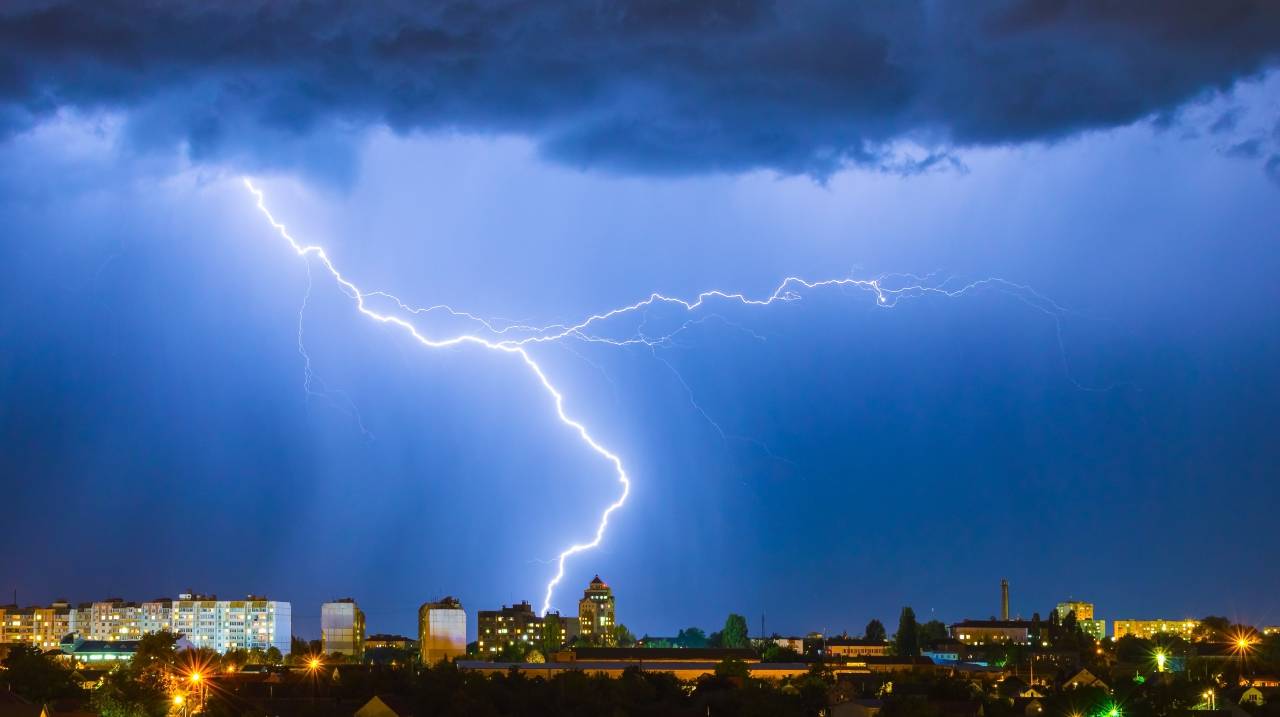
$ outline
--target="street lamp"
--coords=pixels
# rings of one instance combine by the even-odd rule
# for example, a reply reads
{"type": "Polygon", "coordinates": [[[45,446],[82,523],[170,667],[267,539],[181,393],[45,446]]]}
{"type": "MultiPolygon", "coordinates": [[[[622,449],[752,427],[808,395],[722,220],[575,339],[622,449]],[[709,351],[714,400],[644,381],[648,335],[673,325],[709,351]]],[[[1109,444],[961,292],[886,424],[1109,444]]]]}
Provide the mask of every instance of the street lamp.
{"type": "Polygon", "coordinates": [[[1167,659],[1166,653],[1162,650],[1155,650],[1155,659],[1157,666],[1157,672],[1164,672],[1167,659]]]}
{"type": "Polygon", "coordinates": [[[189,674],[189,679],[198,693],[200,701],[199,711],[203,712],[205,700],[205,692],[203,682],[203,674],[198,670],[194,670],[189,674]]]}

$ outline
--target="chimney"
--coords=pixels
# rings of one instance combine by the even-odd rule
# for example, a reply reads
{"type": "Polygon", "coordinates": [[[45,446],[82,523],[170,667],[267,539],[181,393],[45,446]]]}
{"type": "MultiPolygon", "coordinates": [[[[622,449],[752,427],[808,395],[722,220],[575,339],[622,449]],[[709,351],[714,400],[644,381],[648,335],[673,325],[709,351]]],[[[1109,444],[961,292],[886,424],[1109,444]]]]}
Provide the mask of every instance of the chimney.
{"type": "Polygon", "coordinates": [[[1001,579],[1001,620],[1005,621],[1009,620],[1009,585],[1007,579],[1001,579]]]}

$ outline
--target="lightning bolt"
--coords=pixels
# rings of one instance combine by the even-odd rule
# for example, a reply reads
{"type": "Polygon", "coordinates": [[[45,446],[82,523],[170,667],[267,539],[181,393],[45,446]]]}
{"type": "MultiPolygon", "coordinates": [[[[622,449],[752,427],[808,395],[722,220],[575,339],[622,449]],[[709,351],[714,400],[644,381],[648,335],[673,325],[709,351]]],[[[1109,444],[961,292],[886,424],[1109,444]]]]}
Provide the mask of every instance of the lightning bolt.
{"type": "MultiPolygon", "coordinates": [[[[305,244],[294,238],[267,208],[264,194],[246,176],[242,183],[255,198],[258,209],[298,256],[308,260],[308,297],[310,290],[310,259],[318,261],[364,317],[398,328],[425,348],[438,349],[471,346],[512,356],[524,364],[550,398],[559,421],[572,430],[589,449],[612,465],[621,493],[602,510],[591,541],[571,545],[558,554],[556,572],[546,586],[541,614],[549,612],[555,588],[564,578],[568,558],[600,546],[613,513],[625,505],[632,484],[620,457],[597,440],[583,423],[567,414],[563,395],[527,349],[532,346],[567,341],[604,344],[618,347],[643,346],[652,350],[669,345],[677,335],[706,319],[693,317],[665,335],[650,336],[643,333],[644,323],[632,333],[619,338],[604,333],[611,320],[641,312],[646,322],[648,309],[664,304],[693,314],[712,300],[752,307],[763,307],[801,300],[801,292],[827,288],[853,289],[871,293],[877,306],[890,309],[905,299],[933,295],[952,299],[987,288],[1007,294],[1054,319],[1058,328],[1058,342],[1068,379],[1083,390],[1109,390],[1086,387],[1071,377],[1061,333],[1061,319],[1071,312],[1028,286],[993,277],[951,287],[951,278],[934,283],[931,275],[887,274],[874,278],[840,278],[811,281],[796,276],[783,279],[772,292],[759,298],[717,289],[702,292],[690,300],[654,293],[636,302],[594,314],[574,324],[562,323],[540,326],[522,322],[486,318],[441,304],[414,308],[388,292],[362,290],[338,270],[322,246],[305,244]],[[430,338],[405,318],[370,308],[370,300],[390,301],[398,312],[415,316],[440,314],[475,325],[490,337],[463,332],[446,338],[430,338]]],[[[308,387],[312,378],[309,357],[301,347],[301,326],[299,328],[299,349],[305,359],[308,387]]],[[[694,402],[695,406],[723,437],[725,432],[694,402]]]]}

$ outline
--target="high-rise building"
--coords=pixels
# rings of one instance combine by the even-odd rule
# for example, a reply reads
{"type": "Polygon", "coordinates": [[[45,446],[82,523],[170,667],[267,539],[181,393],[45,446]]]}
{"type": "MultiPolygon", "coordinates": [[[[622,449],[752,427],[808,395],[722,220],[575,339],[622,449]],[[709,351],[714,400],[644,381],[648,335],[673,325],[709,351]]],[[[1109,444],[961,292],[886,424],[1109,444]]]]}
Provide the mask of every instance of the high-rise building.
{"type": "Polygon", "coordinates": [[[1145,639],[1151,639],[1161,634],[1169,634],[1176,635],[1189,641],[1194,638],[1194,633],[1200,625],[1200,621],[1195,619],[1173,620],[1156,619],[1152,620],[1114,620],[1113,625],[1113,638],[1118,639],[1130,635],[1145,639]]]}
{"type": "Polygon", "coordinates": [[[45,650],[58,647],[61,638],[71,632],[71,616],[73,611],[66,601],[58,601],[47,607],[39,607],[35,606],[20,608],[16,605],[0,606],[0,644],[11,643],[27,644],[45,650]]]}
{"type": "Polygon", "coordinates": [[[1093,603],[1078,601],[1066,601],[1058,604],[1054,609],[1059,621],[1064,621],[1070,615],[1074,613],[1077,624],[1082,631],[1097,640],[1103,639],[1106,635],[1106,621],[1095,618],[1093,603]]]}
{"type": "Polygon", "coordinates": [[[439,601],[424,603],[418,611],[419,647],[423,665],[431,665],[444,660],[450,660],[465,655],[467,640],[466,629],[466,614],[459,600],[453,597],[443,597],[439,601]]]}
{"type": "Polygon", "coordinates": [[[178,600],[160,599],[142,603],[128,602],[118,598],[80,604],[73,608],[65,601],[57,601],[47,607],[15,608],[0,608],[0,642],[25,642],[44,647],[56,647],[63,636],[71,634],[82,640],[112,642],[137,640],[145,634],[165,630],[180,634],[194,645],[222,652],[233,649],[267,649],[275,646],[283,654],[289,651],[291,630],[291,604],[254,596],[245,600],[219,601],[216,597],[182,594],[178,600]]]}
{"type": "Polygon", "coordinates": [[[526,600],[517,604],[503,607],[499,610],[477,612],[478,633],[477,638],[477,647],[481,654],[501,653],[506,646],[514,644],[530,645],[545,643],[547,621],[553,619],[559,626],[558,635],[554,636],[555,648],[563,645],[576,634],[576,621],[572,618],[563,618],[556,612],[551,612],[540,618],[526,600]]]}
{"type": "Polygon", "coordinates": [[[611,588],[596,575],[584,591],[583,597],[579,602],[579,627],[581,637],[590,644],[609,646],[614,645],[615,599],[611,588]]]}
{"type": "Polygon", "coordinates": [[[365,636],[365,616],[353,599],[348,597],[325,603],[321,607],[321,629],[322,651],[326,654],[338,653],[360,659],[363,655],[365,636]]]}

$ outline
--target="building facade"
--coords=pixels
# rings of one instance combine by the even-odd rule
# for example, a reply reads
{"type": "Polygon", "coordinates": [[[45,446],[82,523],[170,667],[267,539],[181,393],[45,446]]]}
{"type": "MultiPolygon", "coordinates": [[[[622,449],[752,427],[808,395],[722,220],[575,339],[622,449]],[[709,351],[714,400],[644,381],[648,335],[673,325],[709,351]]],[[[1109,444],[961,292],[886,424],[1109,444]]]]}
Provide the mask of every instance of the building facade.
{"type": "Polygon", "coordinates": [[[62,638],[70,633],[73,610],[66,601],[58,601],[45,608],[36,606],[21,608],[15,605],[0,606],[0,644],[26,644],[45,650],[57,648],[62,638]]]}
{"type": "Polygon", "coordinates": [[[835,637],[823,640],[823,646],[827,657],[849,658],[872,657],[884,657],[889,655],[889,644],[885,642],[852,638],[835,637]]]}
{"type": "Polygon", "coordinates": [[[265,650],[275,646],[283,655],[289,651],[291,631],[291,608],[289,603],[268,600],[263,597],[251,596],[245,600],[220,601],[213,596],[182,594],[177,600],[159,599],[143,603],[127,602],[119,598],[85,603],[72,607],[65,601],[57,601],[47,607],[15,608],[11,606],[0,608],[0,642],[23,642],[47,649],[58,647],[65,636],[96,642],[136,641],[146,634],[163,630],[179,633],[195,646],[208,648],[221,653],[234,649],[265,650]]]}
{"type": "Polygon", "coordinates": [[[1156,619],[1152,620],[1115,620],[1113,624],[1113,635],[1116,640],[1129,635],[1145,639],[1152,639],[1161,634],[1169,634],[1178,636],[1189,641],[1193,641],[1195,632],[1200,626],[1200,621],[1195,619],[1173,620],[1156,619]]]}
{"type": "Polygon", "coordinates": [[[1055,612],[1060,622],[1065,620],[1070,614],[1074,613],[1077,624],[1082,631],[1097,640],[1103,640],[1106,636],[1106,620],[1096,619],[1094,604],[1080,601],[1059,602],[1055,608],[1055,612]]]}
{"type": "Polygon", "coordinates": [[[348,597],[321,604],[321,631],[322,651],[326,654],[339,653],[359,660],[363,655],[365,639],[365,616],[353,599],[348,597]]]}
{"type": "Polygon", "coordinates": [[[554,647],[562,646],[576,635],[577,620],[571,617],[562,617],[556,612],[550,612],[544,617],[538,616],[527,601],[493,611],[478,611],[477,616],[478,631],[477,648],[482,655],[490,655],[502,652],[505,647],[515,644],[528,645],[545,643],[547,621],[552,620],[560,626],[554,641],[560,643],[554,647]]]}
{"type": "Polygon", "coordinates": [[[1033,622],[1020,620],[966,620],[949,626],[952,638],[968,645],[993,644],[1030,644],[1032,639],[1033,622]]]}
{"type": "Polygon", "coordinates": [[[418,619],[420,655],[423,665],[431,665],[441,661],[448,661],[465,655],[467,642],[467,623],[466,614],[459,600],[453,597],[444,597],[438,601],[425,603],[419,608],[418,619]]]}
{"type": "Polygon", "coordinates": [[[616,624],[615,607],[615,599],[611,588],[596,575],[584,591],[583,597],[579,602],[579,632],[581,637],[590,644],[604,646],[613,646],[615,642],[614,628],[616,624]]]}

